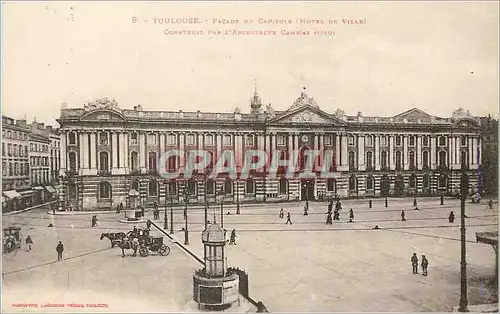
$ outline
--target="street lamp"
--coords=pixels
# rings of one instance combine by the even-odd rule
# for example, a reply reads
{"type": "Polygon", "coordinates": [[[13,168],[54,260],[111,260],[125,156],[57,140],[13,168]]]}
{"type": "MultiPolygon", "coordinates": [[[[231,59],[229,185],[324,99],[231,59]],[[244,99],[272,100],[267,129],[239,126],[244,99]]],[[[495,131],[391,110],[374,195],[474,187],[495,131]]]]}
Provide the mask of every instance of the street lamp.
{"type": "Polygon", "coordinates": [[[223,225],[223,217],[224,213],[223,206],[225,192],[224,191],[224,186],[221,186],[221,188],[218,194],[220,198],[221,206],[221,214],[220,212],[221,218],[221,228],[223,225]]]}
{"type": "Polygon", "coordinates": [[[167,206],[168,196],[170,196],[169,185],[167,180],[164,181],[165,187],[165,199],[164,216],[164,230],[167,230],[168,228],[168,223],[167,210],[167,206]]]}
{"type": "MultiPolygon", "coordinates": [[[[173,195],[174,194],[170,195],[170,234],[172,234],[174,233],[173,226],[173,195]]],[[[177,187],[177,183],[176,181],[172,181],[175,185],[175,187],[177,187]]]]}
{"type": "Polygon", "coordinates": [[[189,198],[189,190],[188,192],[189,185],[186,181],[183,193],[184,195],[185,208],[184,210],[185,228],[184,233],[185,237],[184,244],[187,245],[189,244],[188,223],[187,204],[188,204],[189,198]]]}
{"type": "Polygon", "coordinates": [[[462,162],[461,173],[461,263],[460,261],[461,269],[461,281],[459,312],[468,312],[467,287],[467,280],[466,257],[466,240],[465,217],[465,203],[468,192],[468,177],[465,170],[465,164],[466,163],[462,162]]]}
{"type": "Polygon", "coordinates": [[[237,205],[236,203],[237,207],[236,214],[238,215],[240,214],[240,210],[239,195],[239,178],[238,177],[236,183],[237,183],[236,187],[236,191],[237,205]]]}

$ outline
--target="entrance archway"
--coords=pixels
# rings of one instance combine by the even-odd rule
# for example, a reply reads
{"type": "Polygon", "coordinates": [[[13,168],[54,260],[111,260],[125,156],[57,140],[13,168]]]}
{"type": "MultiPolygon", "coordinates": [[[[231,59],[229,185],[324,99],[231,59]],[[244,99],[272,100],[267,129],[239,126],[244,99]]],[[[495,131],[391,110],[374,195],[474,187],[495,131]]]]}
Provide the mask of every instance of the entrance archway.
{"type": "Polygon", "coordinates": [[[315,183],[313,179],[302,179],[301,182],[301,200],[314,200],[314,185],[315,183]]]}
{"type": "Polygon", "coordinates": [[[398,175],[395,180],[395,196],[402,196],[404,191],[404,179],[402,175],[398,175]]]}
{"type": "Polygon", "coordinates": [[[381,196],[387,197],[388,195],[389,197],[390,185],[390,179],[387,174],[384,174],[381,179],[381,196]]]}

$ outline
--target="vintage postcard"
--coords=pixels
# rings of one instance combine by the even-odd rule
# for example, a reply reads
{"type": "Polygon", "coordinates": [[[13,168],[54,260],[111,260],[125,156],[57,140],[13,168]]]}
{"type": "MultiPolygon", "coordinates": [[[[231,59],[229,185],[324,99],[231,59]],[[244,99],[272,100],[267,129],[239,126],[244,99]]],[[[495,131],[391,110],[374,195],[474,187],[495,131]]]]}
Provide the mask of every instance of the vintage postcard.
{"type": "Polygon", "coordinates": [[[318,2],[210,1],[198,2],[2,1],[2,312],[452,312],[498,312],[498,207],[499,1],[442,2],[370,1],[318,2]]]}

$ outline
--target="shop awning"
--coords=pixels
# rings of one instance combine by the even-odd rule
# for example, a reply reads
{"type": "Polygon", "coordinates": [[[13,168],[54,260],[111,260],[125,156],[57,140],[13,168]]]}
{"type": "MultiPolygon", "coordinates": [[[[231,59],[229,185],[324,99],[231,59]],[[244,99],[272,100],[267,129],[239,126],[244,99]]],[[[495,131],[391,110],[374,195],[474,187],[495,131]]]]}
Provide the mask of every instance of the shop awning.
{"type": "Polygon", "coordinates": [[[19,193],[20,193],[22,197],[32,196],[35,192],[32,190],[28,190],[24,191],[20,191],[19,193]]]}
{"type": "Polygon", "coordinates": [[[55,188],[49,185],[43,187],[48,191],[48,192],[52,194],[56,193],[56,192],[55,188]]]}
{"type": "Polygon", "coordinates": [[[39,191],[43,190],[45,189],[41,186],[36,186],[32,188],[34,189],[32,190],[39,191]]]}
{"type": "Polygon", "coordinates": [[[130,196],[137,197],[139,196],[139,192],[138,191],[134,189],[130,189],[128,195],[130,196]]]}
{"type": "Polygon", "coordinates": [[[3,191],[3,195],[9,198],[9,199],[20,198],[21,196],[21,194],[15,190],[11,190],[9,191],[3,191]]]}

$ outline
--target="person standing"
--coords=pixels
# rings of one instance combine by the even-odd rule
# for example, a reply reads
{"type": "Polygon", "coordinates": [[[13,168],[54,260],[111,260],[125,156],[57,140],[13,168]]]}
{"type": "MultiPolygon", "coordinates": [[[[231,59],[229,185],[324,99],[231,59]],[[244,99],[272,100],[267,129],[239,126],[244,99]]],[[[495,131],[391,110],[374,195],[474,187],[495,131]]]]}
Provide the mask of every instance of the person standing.
{"type": "Polygon", "coordinates": [[[96,225],[96,220],[95,216],[92,216],[91,223],[91,227],[95,227],[96,225]]]}
{"type": "Polygon", "coordinates": [[[332,213],[330,210],[327,215],[326,224],[332,224],[332,213]]]}
{"type": "Polygon", "coordinates": [[[422,255],[422,259],[421,263],[422,269],[423,274],[421,275],[426,276],[428,275],[428,264],[429,264],[427,259],[425,255],[423,253],[422,255]]]}
{"type": "Polygon", "coordinates": [[[230,240],[229,245],[236,245],[235,238],[236,240],[236,234],[235,229],[233,229],[230,236],[230,240]]]}
{"type": "Polygon", "coordinates": [[[413,253],[413,257],[412,255],[411,260],[413,270],[413,274],[418,274],[418,258],[416,254],[417,253],[413,253]]]}
{"type": "Polygon", "coordinates": [[[61,261],[63,259],[63,255],[64,247],[61,240],[60,242],[59,240],[58,246],[57,244],[56,249],[58,256],[58,261],[61,261]]]}
{"type": "Polygon", "coordinates": [[[405,213],[403,209],[401,212],[401,218],[403,222],[406,221],[405,217],[405,213]]]}
{"type": "Polygon", "coordinates": [[[448,218],[449,218],[449,223],[453,223],[455,218],[454,212],[452,211],[451,211],[448,218]]]}
{"type": "Polygon", "coordinates": [[[352,207],[349,212],[350,214],[350,221],[348,222],[352,223],[354,218],[354,215],[352,207]]]}
{"type": "Polygon", "coordinates": [[[288,211],[287,215],[287,219],[286,224],[290,223],[292,225],[293,224],[291,220],[291,215],[288,211]]]}
{"type": "Polygon", "coordinates": [[[306,206],[308,205],[304,206],[304,211],[303,215],[306,216],[308,215],[308,206],[306,206]]]}
{"type": "Polygon", "coordinates": [[[493,200],[490,199],[488,203],[489,209],[493,209],[493,200]]]}
{"type": "Polygon", "coordinates": [[[284,218],[284,215],[283,208],[281,208],[279,214],[279,218],[282,218],[280,219],[284,218]]]}
{"type": "Polygon", "coordinates": [[[33,243],[33,242],[30,235],[28,235],[25,241],[28,246],[28,251],[31,251],[31,246],[33,243]]]}

